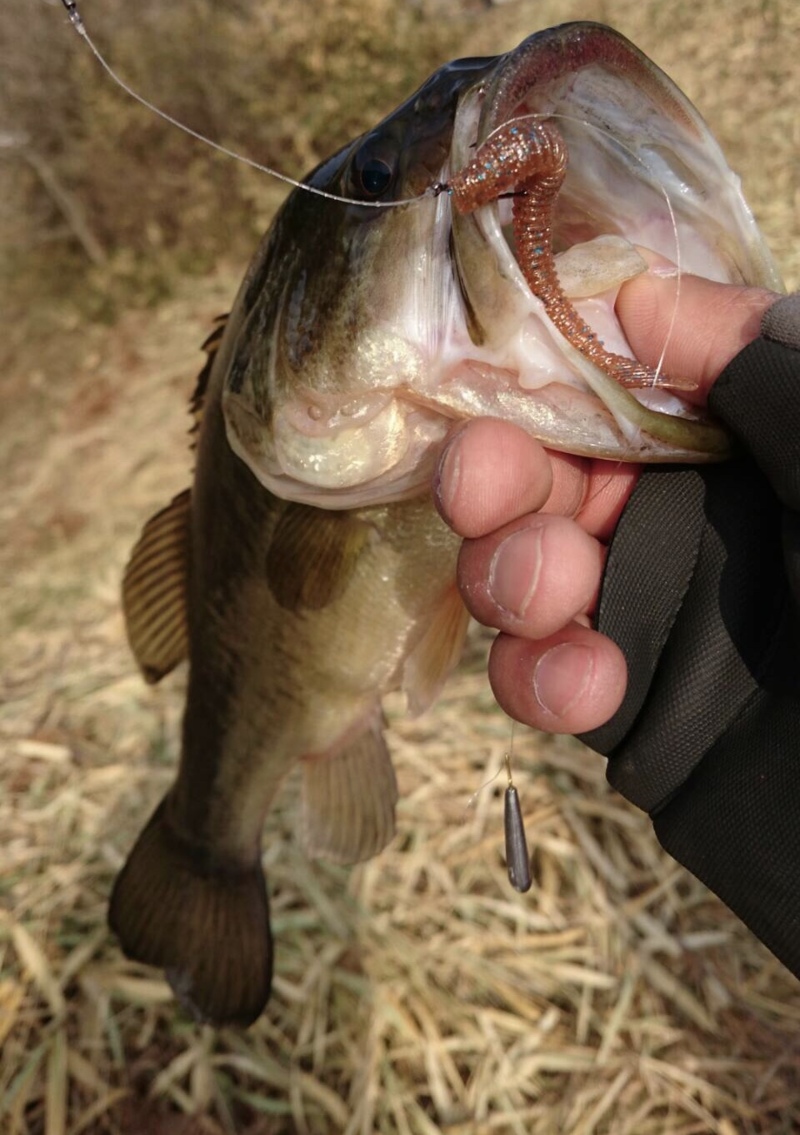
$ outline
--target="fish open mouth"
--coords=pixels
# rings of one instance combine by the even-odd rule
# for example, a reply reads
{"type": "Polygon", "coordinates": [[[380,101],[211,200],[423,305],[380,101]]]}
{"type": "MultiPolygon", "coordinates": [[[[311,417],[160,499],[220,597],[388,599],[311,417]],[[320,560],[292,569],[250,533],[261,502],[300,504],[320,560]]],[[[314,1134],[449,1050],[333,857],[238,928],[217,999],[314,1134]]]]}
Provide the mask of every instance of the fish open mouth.
{"type": "MultiPolygon", "coordinates": [[[[712,458],[723,456],[729,447],[722,432],[685,398],[695,386],[683,376],[643,366],[635,358],[614,312],[619,287],[654,262],[667,261],[682,271],[729,283],[764,275],[763,249],[754,242],[750,213],[726,208],[735,180],[699,115],[672,82],[622,37],[601,25],[579,24],[534,36],[504,58],[490,78],[461,101],[454,129],[447,186],[455,205],[454,230],[460,281],[477,335],[484,342],[499,310],[519,313],[525,306],[564,358],[557,382],[593,392],[612,415],[622,436],[632,443],[643,432],[668,444],[712,458]],[[496,296],[484,280],[476,280],[477,246],[483,241],[495,264],[496,296]]],[[[539,388],[552,380],[552,369],[533,352],[518,379],[523,388],[539,388]]]]}

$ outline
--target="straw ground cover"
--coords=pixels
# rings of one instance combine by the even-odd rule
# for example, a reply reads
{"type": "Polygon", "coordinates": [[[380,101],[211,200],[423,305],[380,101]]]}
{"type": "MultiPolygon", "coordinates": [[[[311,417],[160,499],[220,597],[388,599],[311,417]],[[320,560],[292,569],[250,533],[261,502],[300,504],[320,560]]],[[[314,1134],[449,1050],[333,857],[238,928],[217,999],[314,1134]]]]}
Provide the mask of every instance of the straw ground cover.
{"type": "MultiPolygon", "coordinates": [[[[159,975],[122,958],[103,925],[110,884],[134,836],[173,776],[184,675],[178,673],[151,691],[137,677],[124,640],[117,595],[122,567],[142,521],[188,481],[185,405],[200,359],[197,347],[215,315],[227,307],[244,264],[229,262],[204,277],[172,281],[173,297],[153,310],[126,309],[111,328],[87,321],[65,296],[8,328],[0,383],[3,541],[0,545],[0,662],[2,673],[0,799],[0,1131],[23,1135],[243,1132],[252,1135],[301,1133],[621,1135],[800,1131],[800,988],[721,904],[658,849],[645,818],[605,787],[602,762],[571,741],[516,731],[513,760],[535,866],[535,890],[523,897],[509,891],[501,854],[502,756],[509,743],[509,724],[493,705],[483,671],[487,636],[475,630],[463,666],[434,710],[410,722],[395,698],[387,706],[402,797],[396,842],[375,861],[350,871],[304,860],[294,837],[297,795],[291,777],[266,828],[265,851],[277,945],[275,992],[265,1015],[250,1031],[198,1029],[179,1012],[159,975]]],[[[489,11],[440,3],[429,18],[453,39],[448,55],[501,51],[538,26],[580,16],[619,26],[670,72],[701,107],[735,164],[791,286],[800,284],[798,193],[798,11],[794,3],[609,3],[511,4],[489,11]]],[[[116,159],[125,182],[124,145],[116,159]]]]}

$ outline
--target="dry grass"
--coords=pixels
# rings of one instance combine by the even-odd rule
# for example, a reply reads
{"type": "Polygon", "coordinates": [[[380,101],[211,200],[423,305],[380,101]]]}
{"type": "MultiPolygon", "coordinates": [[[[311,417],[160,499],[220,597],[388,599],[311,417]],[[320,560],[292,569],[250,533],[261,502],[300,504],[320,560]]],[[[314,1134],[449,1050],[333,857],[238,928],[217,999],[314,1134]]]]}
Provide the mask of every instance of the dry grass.
{"type": "MultiPolygon", "coordinates": [[[[265,844],[278,953],[274,996],[264,1017],[247,1033],[196,1028],[180,1015],[158,975],[123,959],[103,926],[109,886],[137,829],[172,777],[183,679],[178,674],[153,691],[140,683],[124,642],[117,594],[122,565],[142,520],[187,482],[185,400],[200,359],[196,348],[213,316],[226,308],[242,267],[238,264],[178,287],[177,296],[150,315],[128,312],[112,331],[81,323],[67,303],[54,311],[50,339],[18,334],[0,386],[3,474],[0,621],[2,763],[0,767],[0,1130],[11,1135],[193,1135],[197,1133],[447,1135],[684,1135],[800,1131],[800,988],[722,905],[658,849],[646,818],[607,790],[601,762],[572,742],[516,731],[515,770],[534,856],[537,887],[526,897],[509,892],[501,857],[501,778],[479,790],[500,767],[510,727],[493,705],[483,671],[485,638],[476,633],[464,666],[434,710],[412,722],[391,702],[391,740],[402,791],[398,839],[378,860],[350,871],[305,861],[294,839],[295,795],[290,781],[268,823],[265,844]]],[[[798,10],[792,0],[761,4],[545,3],[505,5],[481,17],[451,53],[502,50],[536,27],[581,15],[613,22],[667,68],[699,104],[745,177],[747,190],[791,283],[799,283],[797,198],[798,10]]]]}

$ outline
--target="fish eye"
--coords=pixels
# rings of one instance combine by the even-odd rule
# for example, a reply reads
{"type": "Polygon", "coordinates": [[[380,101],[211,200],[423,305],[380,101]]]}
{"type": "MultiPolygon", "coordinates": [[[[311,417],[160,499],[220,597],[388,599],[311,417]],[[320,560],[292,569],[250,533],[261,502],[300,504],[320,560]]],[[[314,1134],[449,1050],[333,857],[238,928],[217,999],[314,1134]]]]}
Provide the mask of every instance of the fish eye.
{"type": "Polygon", "coordinates": [[[380,197],[388,190],[394,179],[395,170],[386,160],[373,156],[365,156],[360,160],[361,154],[356,159],[354,174],[357,188],[366,198],[373,199],[380,197]]]}

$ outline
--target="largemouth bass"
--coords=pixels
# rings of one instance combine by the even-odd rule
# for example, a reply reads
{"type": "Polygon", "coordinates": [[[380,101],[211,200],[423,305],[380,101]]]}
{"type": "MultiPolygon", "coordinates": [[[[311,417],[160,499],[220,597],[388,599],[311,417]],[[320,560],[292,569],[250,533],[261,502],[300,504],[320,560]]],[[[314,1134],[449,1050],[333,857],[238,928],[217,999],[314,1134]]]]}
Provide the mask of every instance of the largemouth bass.
{"type": "Polygon", "coordinates": [[[540,32],[504,56],[450,62],[382,123],[317,167],[307,184],[352,199],[348,205],[293,191],[257,251],[226,324],[213,335],[195,401],[199,424],[194,485],[148,523],[127,567],[123,591],[129,640],[146,679],[157,681],[187,656],[190,667],[178,778],[141,834],[114,886],[109,920],[128,956],[163,968],[180,1000],[201,1020],[247,1024],[260,1014],[270,994],[272,955],[267,892],[260,859],[263,821],[284,776],[300,762],[302,835],[310,854],[349,863],[375,855],[393,835],[397,788],[383,731],[381,697],[402,688],[416,713],[430,704],[458,658],[468,619],[454,584],[458,542],[435,514],[429,483],[442,442],[455,419],[488,414],[516,422],[553,448],[626,460],[702,460],[723,457],[728,442],[719,428],[681,400],[681,377],[642,374],[613,315],[620,283],[646,268],[642,247],[710,279],[781,286],[736,179],[698,113],[663,73],[620,35],[599,25],[580,23],[540,32]],[[396,209],[371,206],[418,197],[396,209]]]}

